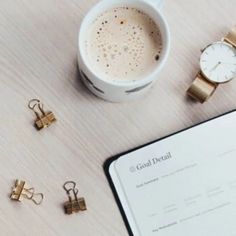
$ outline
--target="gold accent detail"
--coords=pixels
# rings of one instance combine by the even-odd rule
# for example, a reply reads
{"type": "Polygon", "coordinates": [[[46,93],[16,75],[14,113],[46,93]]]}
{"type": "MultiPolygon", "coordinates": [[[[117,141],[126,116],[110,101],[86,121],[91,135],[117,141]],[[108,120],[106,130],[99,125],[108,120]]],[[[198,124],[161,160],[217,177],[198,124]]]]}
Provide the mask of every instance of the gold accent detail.
{"type": "Polygon", "coordinates": [[[65,213],[70,215],[70,214],[79,212],[80,211],[85,211],[87,210],[86,203],[84,198],[79,198],[77,197],[78,193],[78,189],[76,187],[76,183],[73,181],[67,181],[63,186],[63,187],[67,194],[69,199],[70,200],[64,203],[64,207],[65,213]],[[72,193],[75,199],[72,199],[71,195],[71,191],[72,193]],[[72,187],[69,187],[70,186],[72,187]]]}
{"type": "Polygon", "coordinates": [[[33,99],[29,101],[28,106],[31,110],[33,110],[36,116],[35,125],[35,127],[39,130],[40,130],[49,126],[56,121],[55,115],[50,111],[49,112],[45,112],[43,109],[43,104],[39,101],[41,100],[35,99],[33,99]],[[36,109],[37,106],[38,112],[36,109]]]}
{"type": "Polygon", "coordinates": [[[21,201],[23,197],[24,198],[33,201],[36,205],[40,205],[42,203],[44,196],[42,193],[35,193],[35,189],[33,188],[25,188],[25,181],[20,180],[16,180],[15,183],[14,187],[12,188],[12,192],[10,196],[11,200],[17,201],[21,201]]]}
{"type": "MultiPolygon", "coordinates": [[[[200,72],[197,76],[197,77],[194,81],[190,87],[187,91],[187,94],[196,100],[202,103],[203,103],[209,99],[215,91],[219,84],[220,83],[215,83],[210,81],[210,79],[203,75],[203,72],[200,72]]],[[[223,40],[225,43],[229,43],[230,44],[234,47],[236,47],[236,25],[226,36],[223,40]]],[[[203,53],[208,46],[205,49],[201,50],[203,53]]],[[[215,43],[211,44],[212,45],[215,43]]]]}
{"type": "Polygon", "coordinates": [[[214,83],[211,82],[206,79],[199,73],[189,89],[187,90],[187,94],[196,100],[202,103],[206,102],[212,95],[215,91],[218,86],[218,84],[214,83]]]}
{"type": "Polygon", "coordinates": [[[226,36],[224,39],[224,41],[225,41],[229,43],[235,47],[236,47],[236,25],[226,36]]]}

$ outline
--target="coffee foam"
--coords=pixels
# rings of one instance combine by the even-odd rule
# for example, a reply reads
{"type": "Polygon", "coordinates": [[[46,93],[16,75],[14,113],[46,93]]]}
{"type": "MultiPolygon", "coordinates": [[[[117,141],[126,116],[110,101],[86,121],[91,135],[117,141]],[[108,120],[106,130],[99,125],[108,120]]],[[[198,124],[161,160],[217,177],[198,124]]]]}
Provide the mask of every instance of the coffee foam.
{"type": "Polygon", "coordinates": [[[137,80],[150,73],[157,65],[162,49],[162,40],[159,28],[153,20],[146,14],[138,9],[126,7],[118,7],[107,11],[97,17],[88,30],[85,43],[88,60],[94,73],[108,80],[120,80],[124,81],[137,80]]]}

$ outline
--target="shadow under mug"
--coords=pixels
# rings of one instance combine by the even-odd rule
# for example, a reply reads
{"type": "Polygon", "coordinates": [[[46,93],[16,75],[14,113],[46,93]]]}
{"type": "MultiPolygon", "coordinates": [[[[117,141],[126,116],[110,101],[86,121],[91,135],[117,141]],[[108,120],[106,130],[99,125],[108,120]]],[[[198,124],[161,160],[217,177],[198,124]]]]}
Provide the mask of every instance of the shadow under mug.
{"type": "Polygon", "coordinates": [[[158,79],[158,75],[162,69],[167,60],[169,54],[170,46],[170,35],[168,25],[164,17],[161,12],[161,7],[164,0],[101,0],[98,4],[93,7],[87,14],[83,20],[80,27],[79,34],[78,44],[79,48],[78,53],[78,61],[81,77],[84,83],[91,92],[97,96],[105,100],[113,102],[123,102],[135,99],[146,93],[153,83],[158,79]],[[97,16],[109,9],[123,6],[127,6],[142,10],[144,12],[151,17],[158,26],[159,26],[162,37],[163,44],[163,48],[161,53],[160,58],[154,70],[144,77],[135,81],[109,81],[102,78],[95,74],[95,73],[89,65],[88,60],[86,56],[85,46],[86,36],[88,29],[97,16]]]}

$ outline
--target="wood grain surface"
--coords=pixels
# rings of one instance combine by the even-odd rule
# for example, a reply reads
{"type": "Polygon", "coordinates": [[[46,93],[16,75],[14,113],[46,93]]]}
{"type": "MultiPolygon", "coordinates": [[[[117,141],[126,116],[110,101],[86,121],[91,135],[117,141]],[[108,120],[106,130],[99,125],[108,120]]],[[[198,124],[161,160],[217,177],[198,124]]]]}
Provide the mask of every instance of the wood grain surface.
{"type": "Polygon", "coordinates": [[[126,236],[127,233],[102,168],[104,161],[111,156],[231,110],[236,107],[236,81],[220,86],[213,98],[203,105],[194,102],[186,98],[185,92],[199,69],[200,49],[225,35],[236,22],[235,10],[236,0],[167,0],[163,10],[169,23],[172,36],[172,48],[170,58],[158,81],[147,96],[133,102],[118,104],[108,103],[90,94],[80,81],[77,66],[77,36],[80,23],[86,13],[97,1],[90,0],[0,0],[0,175],[0,235],[25,236],[66,236],[126,236]],[[77,182],[81,196],[86,198],[89,211],[69,216],[63,214],[62,204],[68,199],[61,185],[69,179],[77,182]],[[13,183],[16,178],[25,180],[38,191],[45,194],[44,204],[37,206],[26,200],[21,203],[10,201],[9,196],[13,183]],[[59,122],[38,133],[33,126],[34,115],[27,107],[28,100],[38,97],[44,102],[46,110],[53,110],[59,122]]]}

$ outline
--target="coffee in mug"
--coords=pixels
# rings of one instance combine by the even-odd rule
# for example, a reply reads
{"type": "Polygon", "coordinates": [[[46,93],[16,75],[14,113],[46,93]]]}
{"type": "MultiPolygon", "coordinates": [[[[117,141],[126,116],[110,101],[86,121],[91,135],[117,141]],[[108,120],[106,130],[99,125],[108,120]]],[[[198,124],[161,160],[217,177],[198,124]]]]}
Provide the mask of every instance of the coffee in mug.
{"type": "Polygon", "coordinates": [[[96,17],[89,27],[86,37],[85,44],[87,61],[95,74],[109,81],[135,81],[143,78],[152,72],[156,67],[159,60],[162,48],[162,39],[159,27],[149,15],[138,9],[131,7],[115,7],[107,10],[96,17]]]}

